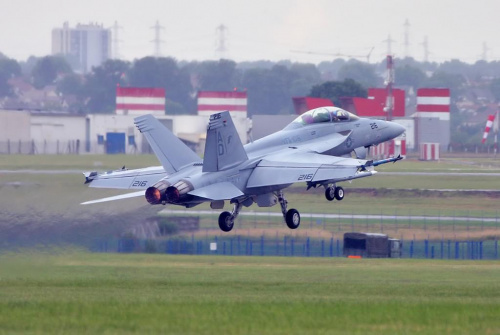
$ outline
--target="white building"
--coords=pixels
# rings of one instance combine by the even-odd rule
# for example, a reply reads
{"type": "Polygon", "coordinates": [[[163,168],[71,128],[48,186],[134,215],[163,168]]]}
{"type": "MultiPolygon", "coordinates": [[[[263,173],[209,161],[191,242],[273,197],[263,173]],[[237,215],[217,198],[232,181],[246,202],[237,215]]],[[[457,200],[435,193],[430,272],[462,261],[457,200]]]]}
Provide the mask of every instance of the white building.
{"type": "Polygon", "coordinates": [[[84,73],[89,72],[94,67],[100,65],[111,57],[111,30],[105,28],[101,25],[93,24],[79,24],[74,28],[70,28],[66,21],[61,28],[54,28],[52,31],[52,55],[64,55],[75,70],[84,73]]]}

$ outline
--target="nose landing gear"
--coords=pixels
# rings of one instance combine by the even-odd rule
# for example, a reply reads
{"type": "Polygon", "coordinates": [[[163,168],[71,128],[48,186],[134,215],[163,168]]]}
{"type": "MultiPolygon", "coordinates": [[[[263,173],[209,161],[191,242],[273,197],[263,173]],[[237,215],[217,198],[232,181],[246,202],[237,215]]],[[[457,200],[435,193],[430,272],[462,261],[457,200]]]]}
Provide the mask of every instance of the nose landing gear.
{"type": "Polygon", "coordinates": [[[297,210],[292,208],[292,209],[287,210],[287,206],[288,202],[285,198],[283,192],[280,190],[277,195],[278,195],[278,200],[280,204],[283,215],[284,218],[287,225],[290,229],[295,229],[299,227],[300,223],[300,214],[297,210]]]}
{"type": "Polygon", "coordinates": [[[234,221],[237,217],[242,207],[242,203],[237,202],[235,203],[234,203],[232,212],[230,212],[226,211],[221,213],[218,221],[220,229],[225,232],[228,232],[232,230],[234,226],[234,221]]]}

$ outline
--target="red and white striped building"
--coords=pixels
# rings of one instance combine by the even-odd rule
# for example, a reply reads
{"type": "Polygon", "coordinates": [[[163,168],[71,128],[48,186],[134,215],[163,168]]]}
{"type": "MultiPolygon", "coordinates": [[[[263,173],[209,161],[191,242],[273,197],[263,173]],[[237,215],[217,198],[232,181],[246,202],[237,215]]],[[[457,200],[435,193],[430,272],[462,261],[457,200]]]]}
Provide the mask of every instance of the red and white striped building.
{"type": "Polygon", "coordinates": [[[198,94],[198,115],[206,116],[223,111],[228,110],[233,118],[241,117],[246,118],[247,116],[247,92],[229,91],[200,91],[198,94]]]}
{"type": "Polygon", "coordinates": [[[148,88],[126,87],[120,87],[118,86],[116,90],[116,114],[123,115],[134,115],[151,114],[159,116],[160,115],[165,115],[165,89],[161,88],[148,88]]]}
{"type": "Polygon", "coordinates": [[[414,115],[415,121],[416,141],[419,145],[423,143],[439,143],[441,150],[447,150],[450,142],[450,90],[447,88],[421,88],[417,90],[417,101],[416,112],[414,115]]]}
{"type": "Polygon", "coordinates": [[[440,120],[446,121],[450,121],[450,90],[446,88],[420,88],[417,92],[417,117],[436,118],[440,120]]]}
{"type": "Polygon", "coordinates": [[[420,143],[420,147],[419,158],[421,160],[439,160],[440,158],[439,154],[440,152],[440,144],[438,143],[420,143]]]}

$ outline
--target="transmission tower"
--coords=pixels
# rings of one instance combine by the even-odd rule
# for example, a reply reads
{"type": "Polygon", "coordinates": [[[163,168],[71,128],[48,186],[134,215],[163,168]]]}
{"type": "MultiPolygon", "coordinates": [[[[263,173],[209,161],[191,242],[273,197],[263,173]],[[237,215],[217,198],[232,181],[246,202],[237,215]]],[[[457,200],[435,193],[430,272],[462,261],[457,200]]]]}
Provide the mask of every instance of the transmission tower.
{"type": "Polygon", "coordinates": [[[404,53],[405,57],[409,57],[409,44],[410,46],[409,37],[409,31],[410,25],[408,20],[407,18],[404,24],[404,53]]]}
{"type": "Polygon", "coordinates": [[[216,54],[218,58],[223,59],[227,50],[226,45],[226,33],[228,28],[225,25],[221,24],[216,29],[217,39],[216,54]]]}
{"type": "Polygon", "coordinates": [[[385,83],[386,87],[386,104],[384,110],[387,114],[386,119],[390,121],[392,119],[394,107],[393,89],[394,79],[395,79],[394,75],[393,58],[391,55],[387,55],[387,71],[385,83]]]}
{"type": "Polygon", "coordinates": [[[112,29],[112,58],[115,59],[120,59],[121,56],[119,50],[119,45],[121,41],[119,38],[119,32],[122,28],[122,27],[118,25],[117,21],[115,21],[115,22],[111,29],[112,29]]]}
{"type": "Polygon", "coordinates": [[[156,24],[150,29],[154,29],[155,35],[155,39],[151,42],[154,43],[154,57],[161,57],[161,44],[165,42],[161,39],[161,33],[165,28],[159,24],[158,20],[157,19],[156,24]]]}
{"type": "Polygon", "coordinates": [[[387,55],[392,55],[392,43],[397,41],[393,40],[392,41],[390,34],[389,34],[387,39],[381,42],[386,42],[387,44],[387,55]]]}
{"type": "Polygon", "coordinates": [[[487,61],[488,57],[488,52],[490,49],[488,47],[486,42],[483,42],[482,47],[482,60],[487,61]]]}
{"type": "Polygon", "coordinates": [[[428,36],[424,36],[424,41],[420,44],[423,46],[424,50],[424,61],[427,62],[429,61],[429,53],[430,55],[428,41],[428,36]]]}

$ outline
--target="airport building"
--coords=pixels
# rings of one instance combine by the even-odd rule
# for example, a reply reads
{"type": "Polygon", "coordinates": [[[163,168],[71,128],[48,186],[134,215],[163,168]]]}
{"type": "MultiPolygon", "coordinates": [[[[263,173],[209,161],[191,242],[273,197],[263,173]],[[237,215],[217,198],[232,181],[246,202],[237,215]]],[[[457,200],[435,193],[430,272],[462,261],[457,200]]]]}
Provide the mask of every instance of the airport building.
{"type": "Polygon", "coordinates": [[[52,55],[63,55],[77,72],[86,73],[90,71],[92,67],[99,66],[111,57],[111,30],[105,28],[101,25],[93,24],[79,24],[74,28],[70,28],[69,23],[65,22],[62,28],[54,28],[52,31],[52,55]]]}
{"type": "MultiPolygon", "coordinates": [[[[143,136],[134,125],[134,117],[145,114],[153,114],[163,124],[195,151],[202,155],[204,150],[206,131],[210,115],[218,111],[227,110],[233,111],[233,121],[243,144],[253,141],[280,130],[303,112],[327,104],[332,105],[330,101],[307,97],[293,97],[296,115],[255,115],[251,120],[247,116],[247,99],[246,92],[198,92],[198,115],[169,115],[165,108],[165,89],[151,88],[117,87],[116,94],[116,114],[74,114],[58,112],[20,111],[1,111],[0,117],[5,121],[0,124],[0,153],[43,154],[82,154],[86,153],[103,154],[125,153],[130,154],[151,152],[149,145],[143,136]]],[[[418,91],[416,113],[410,115],[405,108],[405,91],[394,89],[394,100],[393,121],[403,125],[407,131],[394,141],[381,144],[370,151],[373,158],[382,158],[398,154],[405,155],[407,150],[419,150],[419,143],[438,145],[438,149],[445,150],[449,142],[449,89],[422,89],[418,91]]],[[[362,117],[385,118],[384,106],[386,98],[384,89],[369,89],[369,98],[345,98],[342,102],[346,109],[362,117]]]]}

